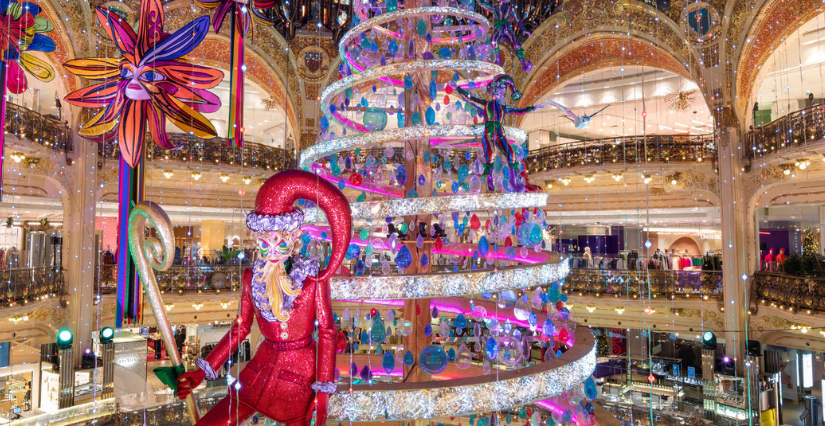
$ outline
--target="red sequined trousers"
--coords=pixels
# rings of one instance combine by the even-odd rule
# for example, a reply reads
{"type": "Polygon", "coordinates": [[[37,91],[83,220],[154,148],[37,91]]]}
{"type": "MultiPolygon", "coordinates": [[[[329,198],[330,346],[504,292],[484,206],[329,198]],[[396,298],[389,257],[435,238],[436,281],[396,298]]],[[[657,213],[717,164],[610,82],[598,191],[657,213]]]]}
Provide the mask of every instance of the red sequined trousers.
{"type": "Polygon", "coordinates": [[[315,393],[309,386],[316,382],[334,382],[336,328],[334,324],[330,296],[330,286],[327,280],[319,282],[312,277],[305,279],[302,291],[295,301],[284,329],[279,322],[270,322],[263,318],[253,302],[251,292],[252,270],[245,269],[243,279],[243,290],[238,316],[233,326],[205,359],[215,371],[219,370],[231,354],[248,335],[255,317],[262,334],[266,339],[246,366],[238,375],[239,389],[234,384],[230,385],[230,394],[209,411],[196,425],[200,426],[235,425],[244,422],[257,412],[267,417],[290,426],[309,425],[312,415],[315,393]],[[317,345],[312,339],[316,318],[318,322],[319,339],[317,345]]]}

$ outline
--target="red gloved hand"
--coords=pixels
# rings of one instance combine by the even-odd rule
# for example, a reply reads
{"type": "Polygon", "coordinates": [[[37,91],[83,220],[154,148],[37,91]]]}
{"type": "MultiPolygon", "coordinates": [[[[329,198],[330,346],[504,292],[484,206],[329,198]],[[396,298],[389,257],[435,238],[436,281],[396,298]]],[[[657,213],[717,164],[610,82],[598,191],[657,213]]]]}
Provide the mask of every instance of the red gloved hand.
{"type": "MultiPolygon", "coordinates": [[[[328,410],[329,396],[327,393],[317,392],[315,400],[315,409],[316,417],[315,426],[322,426],[326,423],[328,415],[328,410]]],[[[312,412],[310,410],[309,416],[311,419],[312,412]]]]}
{"type": "Polygon", "coordinates": [[[198,369],[197,370],[186,372],[179,376],[177,380],[177,390],[176,395],[180,400],[184,400],[192,391],[195,388],[202,383],[205,378],[205,374],[202,370],[198,369]]]}

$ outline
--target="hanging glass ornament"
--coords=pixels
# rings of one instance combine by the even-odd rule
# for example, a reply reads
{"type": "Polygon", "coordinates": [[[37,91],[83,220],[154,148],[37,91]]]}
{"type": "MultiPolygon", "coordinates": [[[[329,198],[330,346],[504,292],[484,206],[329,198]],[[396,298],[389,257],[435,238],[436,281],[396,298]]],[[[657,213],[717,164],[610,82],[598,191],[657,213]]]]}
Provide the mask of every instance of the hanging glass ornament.
{"type": "Polygon", "coordinates": [[[396,334],[402,337],[407,337],[412,333],[413,325],[411,321],[407,320],[401,320],[396,328],[396,334]]]}
{"type": "Polygon", "coordinates": [[[487,341],[485,345],[485,353],[490,360],[495,360],[498,355],[499,348],[498,343],[495,338],[491,337],[487,341]]]}
{"type": "Polygon", "coordinates": [[[386,374],[391,374],[395,367],[395,358],[391,352],[387,352],[383,354],[382,362],[382,366],[386,374]]]}
{"type": "Polygon", "coordinates": [[[422,370],[428,374],[433,375],[443,372],[447,365],[448,359],[447,355],[443,348],[439,345],[430,345],[421,350],[419,357],[419,364],[422,370]]]}
{"type": "Polygon", "coordinates": [[[454,362],[459,369],[466,369],[470,367],[472,363],[472,354],[464,343],[459,348],[456,354],[454,362]]]}
{"type": "Polygon", "coordinates": [[[412,354],[408,349],[404,355],[403,362],[407,367],[408,367],[412,366],[415,361],[413,354],[412,354]]]}
{"type": "Polygon", "coordinates": [[[518,319],[523,321],[526,320],[531,312],[531,310],[527,295],[523,295],[519,297],[513,309],[514,316],[518,319]]]}
{"type": "Polygon", "coordinates": [[[402,269],[406,269],[410,266],[412,261],[412,257],[410,252],[406,245],[401,245],[401,246],[395,258],[395,262],[398,267],[402,269]]]}

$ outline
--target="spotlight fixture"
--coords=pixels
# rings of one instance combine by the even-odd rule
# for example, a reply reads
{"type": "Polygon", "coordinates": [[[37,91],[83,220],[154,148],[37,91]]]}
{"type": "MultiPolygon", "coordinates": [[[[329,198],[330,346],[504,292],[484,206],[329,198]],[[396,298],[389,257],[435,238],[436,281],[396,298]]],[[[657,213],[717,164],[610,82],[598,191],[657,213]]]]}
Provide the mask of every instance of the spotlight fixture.
{"type": "Polygon", "coordinates": [[[10,156],[15,163],[20,163],[23,159],[24,161],[25,157],[24,154],[14,152],[16,153],[12,153],[10,156]]]}
{"type": "Polygon", "coordinates": [[[715,334],[709,331],[706,331],[702,336],[703,343],[705,349],[716,349],[717,344],[715,334]]]}
{"type": "Polygon", "coordinates": [[[168,311],[166,312],[171,311],[172,307],[173,309],[175,305],[171,303],[168,303],[164,304],[165,310],[168,311]]]}
{"type": "Polygon", "coordinates": [[[566,186],[570,184],[569,183],[571,182],[571,179],[567,178],[562,178],[561,181],[565,187],[566,186]]]}
{"type": "Polygon", "coordinates": [[[108,343],[112,341],[114,336],[114,330],[110,327],[105,327],[100,331],[99,336],[100,343],[108,343]]]}
{"type": "Polygon", "coordinates": [[[191,306],[194,308],[197,312],[198,311],[203,307],[203,303],[199,302],[197,302],[191,306]]]}
{"type": "Polygon", "coordinates": [[[623,177],[621,173],[617,173],[612,176],[612,177],[614,181],[619,182],[622,178],[623,177]]]}
{"type": "Polygon", "coordinates": [[[62,329],[64,330],[59,331],[57,337],[57,344],[59,349],[66,349],[71,348],[73,341],[73,335],[70,330],[66,329],[62,329]]]}
{"type": "Polygon", "coordinates": [[[587,305],[586,308],[589,311],[587,312],[593,313],[596,309],[596,305],[592,303],[591,303],[587,305]]]}
{"type": "Polygon", "coordinates": [[[624,313],[625,309],[624,307],[618,307],[614,310],[620,315],[624,313]]]}
{"type": "Polygon", "coordinates": [[[252,180],[251,177],[244,177],[243,180],[244,184],[248,185],[250,184],[252,180]]]}
{"type": "Polygon", "coordinates": [[[585,176],[584,179],[588,184],[593,182],[595,179],[596,178],[592,175],[587,175],[589,176],[585,176]]]}
{"type": "Polygon", "coordinates": [[[785,168],[783,172],[786,175],[790,175],[791,171],[790,168],[785,168]]]}
{"type": "Polygon", "coordinates": [[[220,173],[220,178],[221,182],[225,183],[229,180],[230,176],[227,174],[222,173],[221,175],[220,173]]]}
{"type": "Polygon", "coordinates": [[[202,177],[202,173],[200,172],[193,172],[192,171],[191,176],[195,181],[197,181],[202,177]]]}
{"type": "Polygon", "coordinates": [[[645,184],[649,184],[652,180],[652,176],[650,175],[642,175],[643,179],[645,184]]]}
{"type": "Polygon", "coordinates": [[[174,172],[171,170],[164,170],[163,172],[163,176],[167,179],[171,179],[174,175],[174,172]]]}

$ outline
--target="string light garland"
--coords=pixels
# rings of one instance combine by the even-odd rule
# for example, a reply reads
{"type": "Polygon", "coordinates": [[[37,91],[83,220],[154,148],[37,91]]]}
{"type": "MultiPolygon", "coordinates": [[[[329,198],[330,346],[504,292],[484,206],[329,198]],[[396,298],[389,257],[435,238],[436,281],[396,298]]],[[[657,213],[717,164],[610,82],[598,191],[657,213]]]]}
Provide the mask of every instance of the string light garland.
{"type": "MultiPolygon", "coordinates": [[[[315,144],[302,151],[299,167],[305,170],[310,170],[311,165],[316,161],[326,156],[339,152],[368,146],[414,139],[429,139],[433,142],[439,143],[443,140],[455,140],[480,138],[483,134],[484,126],[462,125],[439,125],[437,126],[420,126],[397,128],[363,134],[340,137],[315,144]]],[[[521,144],[527,141],[528,137],[526,132],[515,127],[502,126],[505,135],[509,140],[521,144]]]]}
{"type": "MultiPolygon", "coordinates": [[[[545,207],[547,203],[548,193],[503,193],[497,194],[459,195],[419,198],[397,199],[382,201],[358,202],[350,204],[353,219],[370,219],[400,216],[420,215],[459,211],[502,210],[545,207]]],[[[326,216],[319,208],[305,208],[304,215],[304,223],[319,223],[326,222],[326,216]]]]}
{"type": "Polygon", "coordinates": [[[561,260],[556,260],[533,265],[522,265],[511,268],[499,268],[491,270],[479,270],[464,272],[417,274],[392,276],[336,277],[331,279],[331,296],[333,300],[368,299],[408,299],[457,296],[497,292],[507,290],[524,288],[527,283],[533,285],[548,284],[561,281],[566,277],[570,269],[568,259],[561,260]]]}
{"type": "Polygon", "coordinates": [[[355,385],[331,395],[329,417],[337,421],[373,421],[427,419],[441,417],[449,417],[501,410],[528,404],[560,395],[581,384],[594,372],[596,365],[596,352],[595,339],[588,329],[581,327],[575,331],[575,345],[557,358],[517,370],[500,372],[496,374],[444,381],[409,383],[397,385],[355,385]]]}

